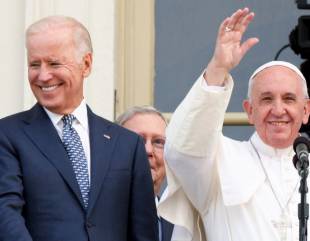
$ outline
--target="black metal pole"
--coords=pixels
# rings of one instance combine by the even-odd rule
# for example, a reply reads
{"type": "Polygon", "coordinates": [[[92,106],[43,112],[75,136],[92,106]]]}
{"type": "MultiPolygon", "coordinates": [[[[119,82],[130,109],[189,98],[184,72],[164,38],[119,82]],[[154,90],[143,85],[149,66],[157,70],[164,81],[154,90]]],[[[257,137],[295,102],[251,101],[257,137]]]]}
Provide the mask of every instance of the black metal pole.
{"type": "Polygon", "coordinates": [[[306,195],[308,191],[307,182],[308,171],[307,167],[301,167],[298,171],[299,174],[301,178],[300,183],[299,191],[301,195],[301,199],[299,204],[298,205],[298,209],[299,227],[299,241],[307,241],[307,222],[309,215],[309,205],[307,201],[306,195]]]}

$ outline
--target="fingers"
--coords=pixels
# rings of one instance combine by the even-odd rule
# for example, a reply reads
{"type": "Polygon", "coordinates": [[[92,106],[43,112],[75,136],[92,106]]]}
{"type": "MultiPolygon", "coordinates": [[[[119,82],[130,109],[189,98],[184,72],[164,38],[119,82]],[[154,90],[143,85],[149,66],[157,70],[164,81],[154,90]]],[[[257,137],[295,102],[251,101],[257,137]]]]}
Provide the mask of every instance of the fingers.
{"type": "Polygon", "coordinates": [[[243,34],[245,32],[249,25],[251,23],[254,18],[255,14],[252,12],[251,12],[247,14],[241,19],[240,20],[236,25],[235,27],[236,31],[242,32],[240,33],[243,34]]]}
{"type": "Polygon", "coordinates": [[[241,56],[243,57],[248,51],[250,49],[259,42],[259,39],[257,38],[251,38],[247,39],[244,43],[243,42],[240,48],[241,50],[241,56]]]}
{"type": "Polygon", "coordinates": [[[241,22],[242,22],[244,18],[245,17],[246,17],[249,12],[249,9],[247,8],[243,8],[245,9],[240,9],[235,12],[235,14],[234,12],[230,18],[230,22],[229,20],[228,23],[227,22],[229,28],[236,30],[238,30],[237,26],[238,27],[240,23],[241,22]]]}
{"type": "Polygon", "coordinates": [[[240,9],[235,12],[229,17],[225,19],[222,23],[220,27],[220,34],[224,34],[231,31],[238,31],[242,33],[244,33],[247,28],[249,24],[253,19],[254,17],[254,13],[249,11],[248,7],[243,9],[240,9]]]}
{"type": "Polygon", "coordinates": [[[219,30],[219,34],[222,35],[226,33],[227,32],[227,28],[231,28],[229,26],[230,19],[228,16],[222,23],[220,26],[219,30]]]}

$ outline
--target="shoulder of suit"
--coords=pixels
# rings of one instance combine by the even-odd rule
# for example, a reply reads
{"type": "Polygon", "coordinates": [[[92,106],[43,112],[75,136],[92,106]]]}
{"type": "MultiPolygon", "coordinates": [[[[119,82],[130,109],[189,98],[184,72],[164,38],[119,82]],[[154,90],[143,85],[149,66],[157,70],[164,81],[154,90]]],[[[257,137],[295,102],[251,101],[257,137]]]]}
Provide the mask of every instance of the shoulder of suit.
{"type": "Polygon", "coordinates": [[[94,118],[95,118],[102,123],[107,126],[108,129],[118,132],[118,134],[122,136],[126,136],[130,138],[137,139],[138,139],[139,135],[132,131],[128,130],[128,129],[123,127],[118,124],[104,118],[95,114],[96,113],[91,112],[91,116],[94,118]]]}
{"type": "Polygon", "coordinates": [[[29,118],[29,110],[20,112],[10,115],[9,115],[0,119],[0,124],[12,123],[27,119],[28,116],[29,118]]]}

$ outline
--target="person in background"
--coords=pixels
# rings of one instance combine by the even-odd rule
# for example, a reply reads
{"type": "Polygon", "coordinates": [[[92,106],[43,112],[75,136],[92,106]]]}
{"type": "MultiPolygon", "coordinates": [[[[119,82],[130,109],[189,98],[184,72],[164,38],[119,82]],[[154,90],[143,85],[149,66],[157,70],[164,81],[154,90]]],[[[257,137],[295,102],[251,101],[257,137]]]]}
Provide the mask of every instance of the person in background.
{"type": "MultiPolygon", "coordinates": [[[[163,115],[157,110],[151,106],[136,106],[128,109],[117,118],[116,123],[138,134],[143,138],[151,170],[155,195],[155,199],[157,204],[161,193],[161,189],[165,178],[165,168],[164,164],[163,153],[165,142],[165,131],[167,124],[165,119],[163,115]]],[[[159,241],[170,241],[173,229],[173,225],[164,219],[159,217],[159,241]]]]}
{"type": "Polygon", "coordinates": [[[298,188],[300,179],[292,161],[294,155],[293,144],[299,133],[300,125],[308,121],[310,105],[305,78],[297,67],[285,61],[271,61],[257,68],[249,79],[248,97],[242,104],[248,116],[249,122],[254,125],[255,131],[248,141],[238,141],[224,136],[222,132],[224,116],[233,88],[233,80],[230,73],[240,62],[248,51],[258,42],[258,38],[249,38],[242,42],[244,34],[255,15],[247,8],[238,10],[222,22],[219,28],[213,57],[202,74],[174,113],[167,129],[167,139],[165,147],[165,158],[167,162],[168,194],[166,199],[161,202],[158,208],[160,215],[181,226],[184,232],[180,237],[175,231],[171,240],[197,240],[220,241],[226,240],[237,241],[299,241],[298,203],[300,199],[298,188]],[[202,226],[197,225],[194,209],[198,210],[198,215],[202,220],[202,226]],[[193,233],[202,234],[196,239],[192,239],[193,233]],[[204,229],[205,234],[200,233],[200,229],[204,229]]]}
{"type": "Polygon", "coordinates": [[[90,36],[86,28],[74,18],[62,16],[50,16],[37,21],[28,28],[26,34],[26,41],[28,68],[28,77],[31,89],[37,100],[36,104],[29,110],[0,119],[0,241],[153,241],[158,239],[158,227],[151,175],[142,138],[131,132],[94,114],[86,103],[83,92],[84,79],[91,73],[93,54],[90,36]]]}

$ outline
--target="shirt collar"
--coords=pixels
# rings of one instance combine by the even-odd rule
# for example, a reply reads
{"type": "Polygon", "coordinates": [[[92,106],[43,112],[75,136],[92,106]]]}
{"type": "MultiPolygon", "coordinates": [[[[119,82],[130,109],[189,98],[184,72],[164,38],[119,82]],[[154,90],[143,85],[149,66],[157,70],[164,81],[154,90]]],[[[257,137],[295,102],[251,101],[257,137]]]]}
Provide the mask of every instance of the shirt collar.
{"type": "Polygon", "coordinates": [[[159,201],[159,197],[155,195],[155,202],[157,213],[158,218],[160,218],[160,217],[157,207],[158,209],[159,201]]]}
{"type": "Polygon", "coordinates": [[[271,157],[279,157],[280,159],[283,157],[287,156],[291,156],[293,148],[292,145],[286,148],[281,149],[272,147],[272,146],[265,144],[259,136],[257,132],[254,132],[254,133],[251,138],[251,140],[257,150],[264,155],[271,157]]]}
{"type": "MultiPolygon", "coordinates": [[[[80,104],[71,114],[73,114],[78,122],[84,129],[88,131],[88,123],[87,108],[85,100],[83,99],[80,104]]],[[[63,122],[62,124],[61,118],[64,116],[59,114],[51,112],[47,108],[43,107],[47,114],[51,120],[54,126],[60,126],[62,129],[63,122]]]]}

